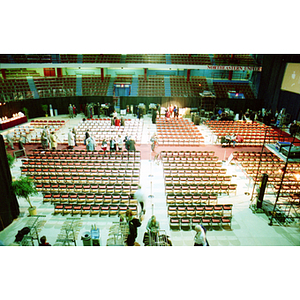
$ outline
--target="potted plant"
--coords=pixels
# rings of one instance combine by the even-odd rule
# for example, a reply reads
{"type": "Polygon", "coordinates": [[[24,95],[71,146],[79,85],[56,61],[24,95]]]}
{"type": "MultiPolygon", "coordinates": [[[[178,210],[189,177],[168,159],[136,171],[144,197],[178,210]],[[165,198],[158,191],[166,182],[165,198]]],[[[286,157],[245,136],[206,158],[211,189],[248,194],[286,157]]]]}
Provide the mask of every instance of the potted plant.
{"type": "Polygon", "coordinates": [[[36,215],[36,207],[32,205],[29,196],[34,195],[38,193],[34,184],[33,180],[31,178],[24,176],[19,177],[21,178],[12,181],[12,190],[15,194],[17,196],[23,198],[28,202],[30,206],[28,209],[30,215],[36,215]]]}
{"type": "Polygon", "coordinates": [[[27,108],[25,106],[22,110],[23,112],[27,118],[28,121],[29,119],[29,112],[27,108]]]}
{"type": "Polygon", "coordinates": [[[45,116],[48,117],[48,113],[47,115],[48,109],[48,105],[46,104],[42,105],[41,104],[42,109],[45,113],[45,116]]]}
{"type": "Polygon", "coordinates": [[[8,153],[7,154],[7,158],[9,167],[11,168],[13,165],[15,161],[15,157],[8,153]]]}

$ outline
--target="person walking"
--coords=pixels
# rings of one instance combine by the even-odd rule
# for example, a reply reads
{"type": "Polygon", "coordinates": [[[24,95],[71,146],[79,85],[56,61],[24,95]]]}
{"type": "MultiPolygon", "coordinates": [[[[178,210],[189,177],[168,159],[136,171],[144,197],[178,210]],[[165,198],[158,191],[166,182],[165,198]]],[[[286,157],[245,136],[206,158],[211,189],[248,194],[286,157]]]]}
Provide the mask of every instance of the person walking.
{"type": "Polygon", "coordinates": [[[126,218],[128,225],[129,229],[129,233],[127,237],[126,242],[127,246],[134,246],[136,237],[137,237],[137,228],[141,226],[141,220],[133,217],[133,213],[129,208],[126,212],[126,218]]]}
{"type": "Polygon", "coordinates": [[[146,196],[142,190],[141,186],[139,184],[137,191],[134,193],[133,197],[138,201],[140,208],[140,217],[145,214],[146,210],[145,209],[146,196]]]}
{"type": "Polygon", "coordinates": [[[196,234],[194,238],[194,246],[209,246],[209,245],[206,238],[206,231],[204,227],[200,225],[196,225],[195,228],[196,234]]]}

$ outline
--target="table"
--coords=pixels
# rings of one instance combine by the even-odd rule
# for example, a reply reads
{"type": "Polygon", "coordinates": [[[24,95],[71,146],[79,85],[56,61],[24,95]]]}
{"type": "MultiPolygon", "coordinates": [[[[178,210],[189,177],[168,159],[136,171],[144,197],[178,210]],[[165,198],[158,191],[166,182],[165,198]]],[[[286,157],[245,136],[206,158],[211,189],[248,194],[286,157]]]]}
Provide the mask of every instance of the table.
{"type": "Polygon", "coordinates": [[[9,119],[4,122],[3,120],[2,123],[1,125],[0,123],[0,130],[4,130],[15,126],[18,125],[25,123],[28,121],[26,116],[24,116],[19,118],[13,119],[9,119]]]}

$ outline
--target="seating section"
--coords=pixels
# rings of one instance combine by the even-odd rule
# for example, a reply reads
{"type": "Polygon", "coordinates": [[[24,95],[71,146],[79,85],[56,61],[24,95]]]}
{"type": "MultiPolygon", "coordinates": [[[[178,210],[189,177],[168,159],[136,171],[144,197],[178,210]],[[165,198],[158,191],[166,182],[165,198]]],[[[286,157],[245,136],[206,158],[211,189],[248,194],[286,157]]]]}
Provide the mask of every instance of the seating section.
{"type": "Polygon", "coordinates": [[[19,64],[26,63],[36,63],[34,64],[41,63],[52,63],[52,58],[51,54],[16,54],[10,55],[4,54],[0,54],[0,63],[15,63],[19,64]]]}
{"type": "Polygon", "coordinates": [[[35,70],[29,70],[25,68],[21,68],[23,69],[7,69],[5,70],[5,74],[7,79],[14,78],[23,78],[29,76],[34,77],[38,77],[41,75],[35,70]]]}
{"type": "Polygon", "coordinates": [[[121,54],[83,54],[83,57],[82,62],[85,63],[120,63],[121,61],[121,54]]]}
{"type": "Polygon", "coordinates": [[[108,141],[113,137],[116,138],[120,135],[123,140],[124,140],[126,136],[130,136],[137,144],[141,143],[143,128],[143,123],[144,125],[143,119],[125,119],[125,126],[117,126],[111,125],[111,119],[103,118],[105,119],[95,119],[87,120],[84,122],[80,122],[76,128],[77,135],[77,139],[79,143],[83,143],[85,138],[85,133],[88,129],[92,135],[95,139],[97,143],[101,143],[104,138],[108,141]]]}
{"type": "Polygon", "coordinates": [[[138,96],[151,96],[164,97],[165,95],[165,89],[164,76],[160,75],[149,75],[145,81],[143,75],[139,75],[138,78],[138,96]]]}
{"type": "MultiPolygon", "coordinates": [[[[221,144],[221,138],[228,134],[232,135],[233,134],[240,135],[243,139],[242,145],[247,146],[262,146],[265,138],[267,143],[276,143],[279,139],[279,133],[269,126],[257,122],[237,121],[222,121],[210,120],[203,123],[208,126],[214,135],[218,137],[216,143],[221,144]]],[[[237,142],[237,147],[239,144],[237,142]]]]}
{"type": "Polygon", "coordinates": [[[258,66],[258,64],[252,56],[248,54],[235,54],[232,58],[231,54],[214,54],[213,57],[215,64],[220,65],[226,65],[245,66],[258,66]]]}
{"type": "Polygon", "coordinates": [[[76,96],[76,76],[74,75],[69,75],[71,76],[57,77],[33,77],[34,81],[39,97],[57,97],[76,96]]]}
{"type": "Polygon", "coordinates": [[[172,96],[183,97],[198,97],[200,92],[201,93],[205,90],[209,90],[209,88],[207,82],[206,77],[198,76],[191,76],[189,82],[187,82],[187,78],[184,76],[170,76],[170,80],[171,94],[172,96]]]}
{"type": "Polygon", "coordinates": [[[177,119],[173,118],[167,119],[163,117],[162,118],[158,118],[156,122],[157,126],[157,132],[159,140],[159,145],[170,146],[176,145],[183,146],[198,146],[204,142],[204,138],[196,126],[191,122],[186,119],[181,118],[177,119]]]}
{"type": "Polygon", "coordinates": [[[229,92],[233,92],[242,93],[244,94],[245,99],[254,99],[256,98],[248,82],[239,82],[219,81],[215,81],[214,80],[213,85],[215,92],[217,98],[229,98],[229,92]]]}
{"type": "Polygon", "coordinates": [[[92,76],[88,75],[83,75],[82,78],[82,95],[85,96],[106,96],[110,80],[110,75],[105,76],[103,81],[102,82],[101,76],[95,75],[92,76]]]}
{"type": "Polygon", "coordinates": [[[19,78],[10,78],[4,79],[0,78],[0,84],[1,88],[0,93],[0,99],[9,100],[22,100],[24,99],[33,98],[33,94],[30,89],[28,82],[26,78],[21,78],[17,77],[19,78]]]}
{"type": "Polygon", "coordinates": [[[205,225],[209,230],[216,226],[219,228],[231,226],[232,210],[232,204],[218,204],[218,198],[222,195],[236,194],[237,185],[231,182],[231,176],[226,176],[226,169],[222,168],[222,163],[217,161],[213,151],[162,151],[161,154],[163,165],[167,209],[170,220],[170,228],[180,230],[191,230],[197,223],[205,225]]]}
{"type": "Polygon", "coordinates": [[[208,54],[195,54],[197,55],[190,54],[192,55],[186,54],[171,54],[171,58],[172,64],[176,64],[195,65],[212,65],[211,60],[208,54]]]}
{"type": "Polygon", "coordinates": [[[135,212],[137,209],[137,199],[132,199],[132,195],[138,188],[140,177],[140,152],[136,151],[122,152],[82,151],[54,150],[34,150],[33,154],[22,160],[21,174],[32,178],[38,191],[43,193],[43,202],[49,202],[54,205],[54,213],[69,214],[103,215],[114,216],[131,207],[135,212]]]}
{"type": "Polygon", "coordinates": [[[125,63],[144,63],[142,64],[149,63],[159,63],[164,64],[166,63],[166,59],[165,54],[127,54],[125,59],[125,63]]]}

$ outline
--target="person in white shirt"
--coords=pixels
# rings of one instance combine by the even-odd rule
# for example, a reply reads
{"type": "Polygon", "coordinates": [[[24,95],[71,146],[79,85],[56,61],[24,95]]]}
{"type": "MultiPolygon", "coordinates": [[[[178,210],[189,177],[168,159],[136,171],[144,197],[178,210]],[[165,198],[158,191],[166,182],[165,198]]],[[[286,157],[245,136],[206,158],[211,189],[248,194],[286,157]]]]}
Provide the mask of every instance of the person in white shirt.
{"type": "Polygon", "coordinates": [[[74,145],[75,147],[74,135],[71,130],[71,129],[70,127],[68,134],[68,145],[70,149],[73,149],[74,145]]]}
{"type": "Polygon", "coordinates": [[[145,213],[145,208],[144,210],[145,205],[146,197],[144,193],[141,188],[141,186],[138,186],[138,188],[136,192],[134,193],[134,197],[138,202],[140,206],[141,210],[140,215],[146,214],[145,213]]]}
{"type": "Polygon", "coordinates": [[[206,238],[206,234],[202,226],[200,225],[196,225],[195,228],[196,234],[194,238],[194,246],[208,246],[208,244],[206,238]]]}

